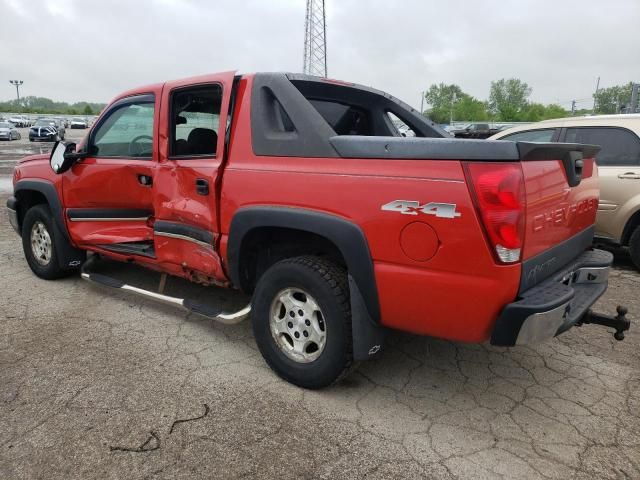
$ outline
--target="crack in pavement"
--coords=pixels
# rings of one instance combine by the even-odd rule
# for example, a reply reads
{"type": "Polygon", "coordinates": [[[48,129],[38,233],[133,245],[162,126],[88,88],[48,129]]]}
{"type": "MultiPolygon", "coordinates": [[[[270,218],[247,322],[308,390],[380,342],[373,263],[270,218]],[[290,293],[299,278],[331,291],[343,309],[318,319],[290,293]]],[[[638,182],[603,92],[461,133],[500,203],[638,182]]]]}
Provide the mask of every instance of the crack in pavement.
{"type": "Polygon", "coordinates": [[[204,408],[204,412],[202,415],[195,417],[183,419],[178,419],[173,422],[169,431],[169,434],[172,434],[174,430],[175,429],[173,428],[182,423],[190,422],[202,419],[208,415],[210,410],[210,409],[207,403],[203,404],[204,408]]]}
{"type": "Polygon", "coordinates": [[[109,448],[111,452],[120,451],[118,452],[123,452],[144,453],[157,450],[161,447],[161,442],[159,437],[154,431],[150,431],[150,434],[146,441],[137,447],[133,448],[129,447],[114,446],[110,446],[109,448]],[[154,439],[156,444],[150,444],[154,439]]]}

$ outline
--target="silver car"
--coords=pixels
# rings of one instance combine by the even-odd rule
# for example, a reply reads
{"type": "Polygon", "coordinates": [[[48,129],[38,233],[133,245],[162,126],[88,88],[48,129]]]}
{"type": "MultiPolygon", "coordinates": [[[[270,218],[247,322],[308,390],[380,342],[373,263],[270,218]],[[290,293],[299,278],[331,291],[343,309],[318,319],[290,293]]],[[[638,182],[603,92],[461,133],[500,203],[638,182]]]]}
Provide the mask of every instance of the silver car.
{"type": "Polygon", "coordinates": [[[21,137],[21,135],[12,123],[6,122],[0,122],[0,140],[19,140],[21,137]]]}

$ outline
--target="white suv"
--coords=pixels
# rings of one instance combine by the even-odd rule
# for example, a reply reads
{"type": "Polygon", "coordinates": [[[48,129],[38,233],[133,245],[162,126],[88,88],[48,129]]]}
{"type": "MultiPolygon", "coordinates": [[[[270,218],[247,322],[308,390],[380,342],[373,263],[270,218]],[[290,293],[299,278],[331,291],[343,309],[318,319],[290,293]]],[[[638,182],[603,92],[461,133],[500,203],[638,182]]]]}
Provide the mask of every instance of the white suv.
{"type": "Polygon", "coordinates": [[[562,142],[601,145],[601,150],[596,157],[600,180],[600,199],[596,224],[596,240],[629,247],[633,262],[640,270],[640,114],[626,114],[577,117],[550,120],[515,127],[498,133],[490,139],[539,142],[562,142]]]}

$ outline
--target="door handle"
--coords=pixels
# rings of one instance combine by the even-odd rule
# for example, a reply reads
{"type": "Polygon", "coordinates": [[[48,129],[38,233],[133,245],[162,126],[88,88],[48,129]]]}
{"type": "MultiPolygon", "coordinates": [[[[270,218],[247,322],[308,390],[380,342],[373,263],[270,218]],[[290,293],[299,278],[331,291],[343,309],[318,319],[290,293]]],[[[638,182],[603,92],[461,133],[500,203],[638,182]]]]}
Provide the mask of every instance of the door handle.
{"type": "Polygon", "coordinates": [[[209,194],[209,182],[206,180],[201,178],[197,178],[195,182],[196,186],[196,190],[197,194],[205,196],[209,194]]]}
{"type": "Polygon", "coordinates": [[[638,174],[634,172],[626,172],[628,173],[620,174],[619,173],[618,178],[621,179],[640,179],[640,174],[638,174]]]}
{"type": "Polygon", "coordinates": [[[137,175],[138,181],[139,183],[144,186],[151,186],[153,183],[152,177],[148,175],[140,174],[137,175]]]}

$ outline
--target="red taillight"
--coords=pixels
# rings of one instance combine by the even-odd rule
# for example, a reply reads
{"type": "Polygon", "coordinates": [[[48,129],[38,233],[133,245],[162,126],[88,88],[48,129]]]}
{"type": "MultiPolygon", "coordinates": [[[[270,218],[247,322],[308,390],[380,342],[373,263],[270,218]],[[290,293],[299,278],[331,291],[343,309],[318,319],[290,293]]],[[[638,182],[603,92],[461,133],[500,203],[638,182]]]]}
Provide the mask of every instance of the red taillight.
{"type": "Polygon", "coordinates": [[[470,162],[464,164],[467,179],[470,184],[476,208],[482,220],[490,245],[500,263],[513,263],[519,261],[524,240],[525,210],[525,200],[524,181],[522,169],[520,163],[490,163],[470,162]]]}

